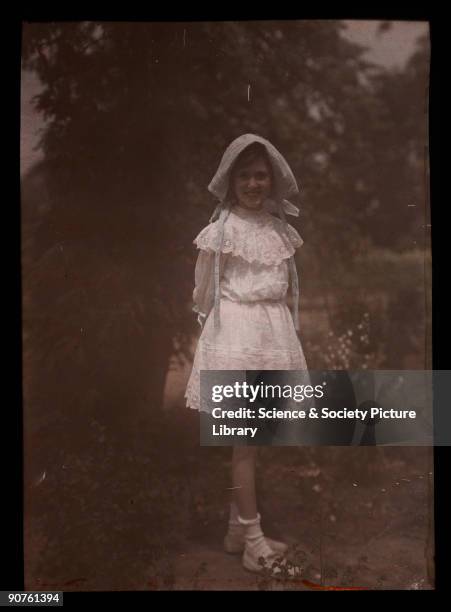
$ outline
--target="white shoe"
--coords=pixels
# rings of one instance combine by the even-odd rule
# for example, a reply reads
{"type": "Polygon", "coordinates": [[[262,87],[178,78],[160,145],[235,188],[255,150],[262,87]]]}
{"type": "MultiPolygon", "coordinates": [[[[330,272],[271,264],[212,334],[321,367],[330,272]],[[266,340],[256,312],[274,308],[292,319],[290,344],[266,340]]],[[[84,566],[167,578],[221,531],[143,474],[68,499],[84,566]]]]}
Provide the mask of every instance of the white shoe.
{"type": "Polygon", "coordinates": [[[265,573],[272,578],[285,578],[287,579],[300,578],[303,572],[302,568],[291,563],[284,557],[272,551],[262,555],[257,556],[250,548],[246,546],[244,552],[242,560],[243,565],[248,571],[265,573]]]}
{"type": "MultiPolygon", "coordinates": [[[[224,551],[230,554],[235,554],[242,553],[245,549],[245,539],[244,535],[245,529],[235,530],[233,532],[229,531],[224,538],[224,551]]],[[[287,551],[288,545],[282,542],[265,537],[267,543],[273,552],[282,555],[287,551]]]]}

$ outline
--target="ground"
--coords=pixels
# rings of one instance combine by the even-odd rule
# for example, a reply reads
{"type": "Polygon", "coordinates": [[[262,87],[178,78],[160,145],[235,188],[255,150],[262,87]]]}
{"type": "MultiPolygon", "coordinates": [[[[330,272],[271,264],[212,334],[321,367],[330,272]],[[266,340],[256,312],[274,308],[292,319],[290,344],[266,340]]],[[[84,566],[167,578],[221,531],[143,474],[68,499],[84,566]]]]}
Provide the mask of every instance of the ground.
{"type": "Polygon", "coordinates": [[[300,582],[272,581],[243,569],[239,555],[227,555],[221,548],[227,522],[231,448],[199,447],[198,414],[183,407],[179,390],[168,395],[170,404],[136,432],[114,437],[106,424],[94,419],[76,430],[65,421],[67,411],[57,420],[53,411],[39,418],[37,434],[33,432],[31,418],[25,421],[25,568],[26,590],[99,591],[208,590],[309,590],[323,588],[410,589],[432,590],[434,582],[432,448],[375,447],[261,448],[258,455],[257,488],[263,529],[269,536],[282,539],[290,545],[290,556],[306,568],[300,582]]]}
{"type": "Polygon", "coordinates": [[[290,552],[306,569],[300,582],[273,581],[243,570],[239,555],[228,555],[222,551],[222,540],[227,520],[227,476],[230,465],[228,448],[203,448],[195,458],[185,458],[189,472],[180,466],[168,465],[166,474],[152,481],[149,457],[137,456],[110,467],[116,478],[112,491],[109,476],[80,463],[67,466],[57,481],[54,468],[32,484],[33,500],[26,512],[26,590],[59,589],[64,591],[117,590],[308,590],[318,588],[433,589],[431,523],[433,508],[429,449],[409,448],[344,448],[302,449],[269,447],[259,450],[258,489],[264,530],[270,536],[282,539],[291,546],[290,552]]]}

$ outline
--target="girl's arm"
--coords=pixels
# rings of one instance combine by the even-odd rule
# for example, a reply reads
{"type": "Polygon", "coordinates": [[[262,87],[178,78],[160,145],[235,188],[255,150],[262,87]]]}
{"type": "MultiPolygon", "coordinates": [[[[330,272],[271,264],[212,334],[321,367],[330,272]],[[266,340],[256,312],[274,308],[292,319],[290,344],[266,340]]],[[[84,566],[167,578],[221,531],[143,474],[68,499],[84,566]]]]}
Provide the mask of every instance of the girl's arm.
{"type": "MultiPolygon", "coordinates": [[[[193,293],[193,298],[194,304],[193,311],[198,314],[198,324],[202,327],[214,304],[214,259],[215,255],[213,251],[200,250],[197,260],[195,270],[195,287],[193,293]]],[[[227,256],[221,252],[220,265],[220,278],[221,278],[227,256]]]]}

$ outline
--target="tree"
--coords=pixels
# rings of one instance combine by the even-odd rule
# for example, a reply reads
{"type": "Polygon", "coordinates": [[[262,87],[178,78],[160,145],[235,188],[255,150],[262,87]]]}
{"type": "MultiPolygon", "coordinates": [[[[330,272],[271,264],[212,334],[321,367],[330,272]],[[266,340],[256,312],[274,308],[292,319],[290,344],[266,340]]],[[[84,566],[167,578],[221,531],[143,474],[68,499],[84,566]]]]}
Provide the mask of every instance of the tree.
{"type": "Polygon", "coordinates": [[[362,58],[362,48],[342,38],[340,21],[256,22],[140,23],[90,22],[27,24],[23,39],[24,67],[35,70],[46,87],[35,103],[50,123],[41,141],[46,156],[39,172],[45,177],[45,192],[23,192],[24,231],[31,239],[24,255],[25,289],[30,303],[28,314],[39,312],[43,318],[26,320],[33,346],[40,347],[35,371],[51,380],[57,373],[62,397],[70,398],[82,416],[95,411],[123,426],[131,422],[148,423],[161,403],[165,378],[172,352],[188,355],[194,324],[190,310],[194,257],[192,239],[209,218],[213,204],[205,189],[227,144],[242,132],[256,132],[268,138],[285,153],[301,183],[302,224],[311,244],[323,245],[314,259],[320,274],[350,262],[363,247],[361,238],[378,236],[367,221],[368,208],[381,191],[380,173],[401,160],[380,156],[381,129],[385,138],[398,117],[389,113],[386,102],[392,82],[384,78],[373,79],[374,67],[362,58]],[[45,198],[46,207],[36,206],[45,198]]]}

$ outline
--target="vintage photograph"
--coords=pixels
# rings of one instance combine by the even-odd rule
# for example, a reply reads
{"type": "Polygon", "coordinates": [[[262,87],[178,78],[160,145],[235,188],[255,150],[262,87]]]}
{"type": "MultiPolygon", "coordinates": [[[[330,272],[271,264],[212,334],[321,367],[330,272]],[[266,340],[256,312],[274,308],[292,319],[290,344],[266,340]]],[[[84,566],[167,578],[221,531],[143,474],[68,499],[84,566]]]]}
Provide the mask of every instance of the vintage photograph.
{"type": "Polygon", "coordinates": [[[216,371],[371,371],[432,370],[431,231],[429,184],[429,107],[430,35],[427,21],[295,20],[227,21],[112,21],[22,22],[21,119],[21,252],[22,292],[25,589],[35,591],[282,590],[434,590],[434,495],[433,448],[408,444],[354,445],[203,444],[201,433],[201,372],[216,371]]]}

